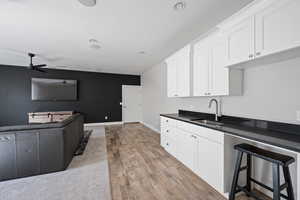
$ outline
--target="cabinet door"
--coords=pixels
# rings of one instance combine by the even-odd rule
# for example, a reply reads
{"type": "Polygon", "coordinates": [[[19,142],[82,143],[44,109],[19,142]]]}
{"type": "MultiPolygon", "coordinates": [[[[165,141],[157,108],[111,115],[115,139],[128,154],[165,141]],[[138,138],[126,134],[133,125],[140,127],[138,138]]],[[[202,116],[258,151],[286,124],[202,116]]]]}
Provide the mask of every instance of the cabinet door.
{"type": "Polygon", "coordinates": [[[0,181],[10,179],[16,178],[16,162],[15,139],[15,135],[13,134],[8,134],[6,135],[0,135],[0,181]]]}
{"type": "Polygon", "coordinates": [[[209,87],[209,77],[210,57],[210,41],[208,40],[202,40],[194,45],[193,54],[193,96],[206,96],[208,95],[209,87]]]}
{"type": "Polygon", "coordinates": [[[270,54],[273,53],[278,52],[300,46],[300,28],[299,24],[300,14],[300,0],[281,0],[279,1],[274,1],[272,5],[270,5],[256,15],[256,52],[257,56],[270,54]]]}
{"type": "Polygon", "coordinates": [[[57,171],[62,170],[64,166],[63,163],[63,136],[62,132],[58,131],[58,129],[50,129],[46,130],[46,128],[41,135],[40,133],[39,144],[39,148],[40,168],[40,172],[43,173],[48,173],[57,171]]]}
{"type": "Polygon", "coordinates": [[[193,171],[196,172],[197,164],[197,147],[198,143],[197,136],[193,134],[192,134],[182,131],[181,134],[182,134],[181,137],[180,143],[181,141],[180,155],[179,160],[185,165],[193,171]]]}
{"type": "Polygon", "coordinates": [[[250,60],[254,58],[254,43],[255,45],[254,36],[254,17],[252,17],[245,20],[234,26],[229,30],[227,34],[228,56],[227,65],[231,65],[243,62],[250,60]]]}
{"type": "Polygon", "coordinates": [[[197,174],[204,180],[209,184],[220,192],[223,192],[223,181],[224,177],[223,170],[224,166],[223,149],[223,145],[207,140],[206,138],[198,137],[198,155],[197,174]]]}
{"type": "Polygon", "coordinates": [[[178,96],[177,91],[177,66],[175,57],[171,57],[166,61],[167,65],[167,93],[168,97],[174,97],[178,96]]]}
{"type": "Polygon", "coordinates": [[[191,46],[189,45],[182,49],[176,54],[177,66],[177,95],[180,97],[185,97],[190,96],[190,52],[191,46]]]}
{"type": "Polygon", "coordinates": [[[210,87],[211,95],[218,96],[225,95],[229,95],[229,69],[225,67],[226,65],[226,57],[227,53],[226,38],[221,35],[217,35],[219,36],[216,36],[212,45],[212,56],[210,68],[210,83],[211,89],[210,87]]]}
{"type": "Polygon", "coordinates": [[[38,133],[28,131],[30,132],[22,132],[16,133],[17,161],[17,173],[18,177],[24,177],[28,176],[37,175],[39,172],[39,158],[38,151],[38,133]]]}

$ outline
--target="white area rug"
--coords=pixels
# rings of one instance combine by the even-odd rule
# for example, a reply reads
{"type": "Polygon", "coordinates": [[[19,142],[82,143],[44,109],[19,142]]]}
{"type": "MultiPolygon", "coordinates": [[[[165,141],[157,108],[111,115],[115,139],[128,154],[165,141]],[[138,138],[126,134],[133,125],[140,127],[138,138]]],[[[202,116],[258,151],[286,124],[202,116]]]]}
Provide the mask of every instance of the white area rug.
{"type": "Polygon", "coordinates": [[[109,175],[106,149],[105,132],[104,127],[93,127],[93,132],[83,155],[81,156],[74,157],[68,169],[65,171],[43,175],[25,178],[2,182],[0,182],[0,200],[111,200],[109,175]]]}

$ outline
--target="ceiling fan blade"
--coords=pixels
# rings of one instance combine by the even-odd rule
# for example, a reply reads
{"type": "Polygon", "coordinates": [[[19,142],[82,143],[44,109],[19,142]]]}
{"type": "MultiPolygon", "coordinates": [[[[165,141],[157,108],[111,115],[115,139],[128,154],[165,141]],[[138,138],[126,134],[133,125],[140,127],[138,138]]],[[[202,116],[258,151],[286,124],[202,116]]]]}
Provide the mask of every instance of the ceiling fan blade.
{"type": "Polygon", "coordinates": [[[32,70],[44,73],[45,73],[47,72],[43,70],[38,68],[35,68],[32,70]]]}
{"type": "Polygon", "coordinates": [[[41,65],[34,65],[35,68],[40,68],[48,66],[45,64],[39,64],[41,65]]]}

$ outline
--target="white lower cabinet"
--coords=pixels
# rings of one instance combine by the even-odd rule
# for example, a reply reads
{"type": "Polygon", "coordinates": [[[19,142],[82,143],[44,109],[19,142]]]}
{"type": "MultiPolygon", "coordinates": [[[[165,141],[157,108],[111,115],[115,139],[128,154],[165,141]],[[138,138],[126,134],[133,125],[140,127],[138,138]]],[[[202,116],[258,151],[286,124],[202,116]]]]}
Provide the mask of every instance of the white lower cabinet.
{"type": "Polygon", "coordinates": [[[185,165],[190,168],[190,169],[196,173],[197,171],[197,160],[198,152],[197,154],[198,147],[198,143],[197,136],[193,135],[195,134],[188,133],[182,130],[178,129],[177,129],[179,137],[179,145],[178,160],[179,160],[185,165]]]}
{"type": "Polygon", "coordinates": [[[224,164],[224,133],[207,128],[202,127],[188,123],[180,121],[176,121],[172,120],[171,123],[163,123],[168,119],[162,116],[161,131],[161,135],[162,145],[165,149],[168,152],[190,169],[201,178],[221,193],[227,192],[225,188],[224,179],[225,181],[224,164]]]}
{"type": "Polygon", "coordinates": [[[198,152],[197,172],[196,172],[199,176],[213,187],[218,191],[220,192],[224,192],[224,175],[223,171],[224,165],[224,156],[223,145],[211,141],[205,138],[199,137],[198,139],[198,143],[197,154],[198,152]]]}

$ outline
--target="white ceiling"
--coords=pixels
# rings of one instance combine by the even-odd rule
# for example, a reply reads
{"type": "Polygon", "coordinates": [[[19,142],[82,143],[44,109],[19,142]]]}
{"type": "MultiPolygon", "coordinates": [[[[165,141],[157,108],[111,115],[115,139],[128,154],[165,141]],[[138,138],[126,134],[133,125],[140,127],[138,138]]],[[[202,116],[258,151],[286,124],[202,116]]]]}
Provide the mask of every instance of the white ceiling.
{"type": "Polygon", "coordinates": [[[173,6],[178,0],[97,0],[96,7],[85,7],[76,0],[0,0],[0,64],[19,65],[28,65],[28,59],[23,52],[33,52],[41,55],[37,62],[43,62],[52,67],[57,66],[66,66],[70,69],[77,69],[85,71],[96,71],[120,73],[139,74],[148,68],[160,62],[169,55],[218,23],[253,0],[186,0],[186,10],[174,12],[173,6]],[[102,49],[94,50],[89,47],[91,38],[98,39],[102,49]],[[143,50],[147,54],[138,54],[143,50]]]}

